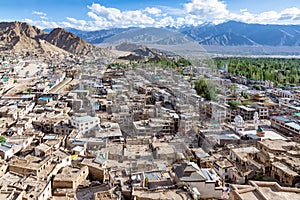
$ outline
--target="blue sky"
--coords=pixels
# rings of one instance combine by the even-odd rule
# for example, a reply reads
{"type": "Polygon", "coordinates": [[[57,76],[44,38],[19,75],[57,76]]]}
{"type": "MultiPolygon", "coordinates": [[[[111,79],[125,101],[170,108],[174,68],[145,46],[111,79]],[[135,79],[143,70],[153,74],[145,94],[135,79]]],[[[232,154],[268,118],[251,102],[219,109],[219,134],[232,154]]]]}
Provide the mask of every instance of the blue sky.
{"type": "Polygon", "coordinates": [[[120,27],[139,26],[143,27],[152,26],[158,27],[169,26],[173,26],[177,27],[187,25],[197,25],[208,22],[215,23],[221,23],[229,20],[233,20],[251,23],[272,24],[300,24],[300,0],[229,0],[225,1],[215,0],[122,0],[25,0],[0,0],[0,21],[24,21],[42,28],[65,27],[71,27],[83,30],[95,30],[106,29],[114,27],[120,27]]]}

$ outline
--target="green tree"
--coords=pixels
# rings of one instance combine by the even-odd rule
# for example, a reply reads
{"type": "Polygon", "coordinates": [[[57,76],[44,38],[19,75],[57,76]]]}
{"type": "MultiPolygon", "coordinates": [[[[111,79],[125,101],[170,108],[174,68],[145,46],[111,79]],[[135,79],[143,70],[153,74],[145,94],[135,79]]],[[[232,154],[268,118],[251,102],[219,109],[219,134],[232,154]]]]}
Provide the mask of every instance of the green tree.
{"type": "Polygon", "coordinates": [[[236,94],[237,90],[237,84],[233,83],[235,84],[232,84],[228,87],[233,95],[236,96],[237,96],[237,92],[236,94]]]}
{"type": "Polygon", "coordinates": [[[145,186],[148,187],[149,181],[149,179],[146,175],[145,182],[145,186]]]}
{"type": "Polygon", "coordinates": [[[242,104],[238,101],[233,100],[227,103],[232,107],[236,107],[242,104]]]}
{"type": "Polygon", "coordinates": [[[261,90],[261,86],[256,84],[252,86],[254,87],[253,88],[257,90],[261,90]]]}
{"type": "Polygon", "coordinates": [[[248,93],[243,92],[242,91],[241,96],[246,99],[250,99],[250,94],[248,93]]]}
{"type": "Polygon", "coordinates": [[[214,100],[214,102],[217,98],[216,92],[216,88],[212,81],[203,78],[199,78],[195,83],[195,89],[198,95],[203,97],[207,100],[214,100]]]}
{"type": "Polygon", "coordinates": [[[3,136],[0,136],[0,143],[3,144],[6,140],[7,139],[3,136]]]}
{"type": "Polygon", "coordinates": [[[214,58],[214,61],[219,68],[225,64],[223,63],[228,63],[228,72],[234,75],[239,76],[244,76],[250,79],[261,80],[268,80],[272,81],[277,85],[290,85],[299,84],[298,76],[300,75],[300,59],[291,58],[249,58],[232,57],[228,58],[214,58]]]}
{"type": "Polygon", "coordinates": [[[282,73],[278,73],[277,76],[277,80],[279,83],[283,83],[285,77],[284,77],[282,73]]]}

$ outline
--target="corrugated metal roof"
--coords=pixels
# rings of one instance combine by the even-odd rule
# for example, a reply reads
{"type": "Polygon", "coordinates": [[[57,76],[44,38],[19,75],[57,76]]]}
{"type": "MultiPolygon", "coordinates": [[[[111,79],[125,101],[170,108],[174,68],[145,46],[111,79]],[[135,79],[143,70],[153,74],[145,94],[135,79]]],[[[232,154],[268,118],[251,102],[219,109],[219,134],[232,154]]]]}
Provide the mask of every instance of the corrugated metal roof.
{"type": "Polygon", "coordinates": [[[298,131],[300,130],[300,125],[294,122],[289,122],[291,123],[286,123],[285,125],[295,129],[298,131]]]}
{"type": "Polygon", "coordinates": [[[293,121],[292,120],[288,118],[280,116],[272,116],[271,119],[273,119],[284,122],[285,123],[293,121]]]}

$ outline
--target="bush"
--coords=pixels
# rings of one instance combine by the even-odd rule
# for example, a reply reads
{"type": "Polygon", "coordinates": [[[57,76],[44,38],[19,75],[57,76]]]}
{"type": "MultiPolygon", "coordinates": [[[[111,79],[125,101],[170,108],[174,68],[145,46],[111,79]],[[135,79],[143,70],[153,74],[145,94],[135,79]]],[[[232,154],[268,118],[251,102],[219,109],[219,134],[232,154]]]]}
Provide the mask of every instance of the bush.
{"type": "Polygon", "coordinates": [[[261,173],[257,173],[254,178],[255,180],[259,181],[263,180],[263,175],[261,173]]]}
{"type": "Polygon", "coordinates": [[[242,104],[238,101],[233,100],[228,103],[231,107],[236,107],[242,104]]]}

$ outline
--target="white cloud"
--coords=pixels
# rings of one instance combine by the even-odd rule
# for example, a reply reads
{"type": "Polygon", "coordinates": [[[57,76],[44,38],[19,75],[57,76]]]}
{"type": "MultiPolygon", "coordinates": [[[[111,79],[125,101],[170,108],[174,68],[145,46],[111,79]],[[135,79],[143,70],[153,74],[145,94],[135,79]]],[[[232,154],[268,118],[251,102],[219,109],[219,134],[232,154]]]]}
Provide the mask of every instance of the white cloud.
{"type": "Polygon", "coordinates": [[[186,15],[186,13],[183,8],[176,8],[168,6],[159,6],[159,7],[162,11],[163,12],[162,15],[180,16],[182,16],[186,15]]]}
{"type": "Polygon", "coordinates": [[[88,23],[84,20],[78,20],[74,18],[69,17],[65,18],[72,23],[75,24],[82,26],[84,26],[88,23]]]}
{"type": "Polygon", "coordinates": [[[27,19],[28,18],[24,19],[24,21],[31,24],[36,26],[40,28],[51,28],[62,27],[63,24],[64,26],[64,23],[56,22],[50,22],[42,20],[35,20],[27,19]]]}
{"type": "Polygon", "coordinates": [[[161,9],[154,7],[149,8],[151,7],[147,7],[144,11],[152,15],[156,15],[157,16],[161,15],[162,11],[161,9]]]}
{"type": "Polygon", "coordinates": [[[197,17],[196,17],[193,15],[187,14],[189,15],[187,15],[184,17],[178,17],[176,20],[176,24],[178,27],[186,25],[192,25],[196,26],[203,23],[203,21],[197,17]]]}
{"type": "Polygon", "coordinates": [[[243,13],[248,11],[248,9],[246,8],[242,9],[240,9],[240,12],[243,13]]]}
{"type": "Polygon", "coordinates": [[[47,14],[43,12],[37,11],[32,11],[32,14],[39,16],[40,19],[44,20],[48,20],[47,14]]]}
{"type": "Polygon", "coordinates": [[[47,14],[39,11],[33,11],[31,12],[35,15],[43,16],[47,16],[47,14]]]}
{"type": "Polygon", "coordinates": [[[99,4],[94,3],[90,6],[87,6],[93,13],[105,16],[110,20],[117,22],[117,21],[121,20],[122,14],[120,10],[115,8],[108,8],[99,4]]]}
{"type": "Polygon", "coordinates": [[[240,14],[230,13],[229,18],[229,19],[234,20],[250,23],[269,24],[291,24],[299,22],[300,19],[297,19],[297,16],[300,16],[300,9],[293,7],[295,8],[288,8],[278,12],[276,11],[268,11],[256,14],[252,13],[248,12],[250,11],[245,10],[240,14]]]}
{"type": "Polygon", "coordinates": [[[216,0],[192,0],[192,2],[184,4],[185,11],[189,14],[194,15],[200,18],[205,18],[209,20],[217,19],[221,18],[225,18],[228,16],[229,12],[226,7],[228,6],[224,3],[220,1],[216,0]]]}
{"type": "Polygon", "coordinates": [[[40,16],[40,18],[44,20],[48,20],[49,19],[45,16],[40,16]]]}
{"type": "Polygon", "coordinates": [[[158,16],[161,11],[160,9],[154,8],[147,8],[143,10],[134,10],[122,11],[118,9],[114,8],[108,8],[99,4],[95,3],[91,4],[93,5],[87,7],[92,11],[88,11],[88,16],[94,20],[95,20],[95,23],[101,24],[105,24],[105,28],[110,28],[107,26],[116,27],[124,27],[133,26],[150,25],[154,24],[156,20],[150,16],[154,15],[158,16]]]}
{"type": "Polygon", "coordinates": [[[104,6],[98,3],[94,3],[86,7],[90,10],[86,13],[89,19],[77,19],[71,16],[67,17],[65,21],[59,22],[50,22],[46,13],[39,11],[33,11],[32,14],[39,16],[40,20],[35,20],[25,19],[30,23],[44,28],[52,26],[70,27],[85,30],[93,30],[106,29],[116,27],[124,27],[137,26],[142,27],[153,26],[157,27],[172,26],[177,27],[187,25],[192,25],[196,26],[205,22],[211,22],[216,24],[231,20],[241,21],[249,23],[272,24],[287,24],[300,23],[300,9],[296,7],[288,8],[281,11],[275,11],[271,10],[260,13],[252,13],[249,9],[245,8],[240,9],[238,13],[232,12],[227,9],[227,5],[224,1],[218,0],[190,0],[190,1],[182,5],[182,7],[168,7],[164,6],[154,7],[147,7],[136,10],[122,10],[115,8],[104,6]]]}
{"type": "Polygon", "coordinates": [[[175,20],[170,16],[166,16],[168,17],[165,17],[161,19],[158,21],[156,21],[155,26],[156,27],[162,27],[171,26],[175,26],[175,20]]]}

